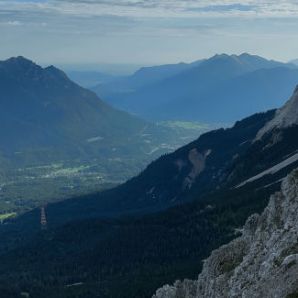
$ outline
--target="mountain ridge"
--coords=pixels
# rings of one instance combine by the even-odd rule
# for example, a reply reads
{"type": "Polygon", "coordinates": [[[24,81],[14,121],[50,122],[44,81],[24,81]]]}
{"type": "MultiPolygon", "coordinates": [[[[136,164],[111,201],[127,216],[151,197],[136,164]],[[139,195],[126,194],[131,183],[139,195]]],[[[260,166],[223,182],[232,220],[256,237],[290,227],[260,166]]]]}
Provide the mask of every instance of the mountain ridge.
{"type": "MultiPolygon", "coordinates": [[[[220,54],[204,60],[181,71],[154,83],[146,84],[140,88],[129,87],[125,92],[112,91],[109,95],[109,90],[103,92],[107,100],[115,106],[146,118],[147,119],[191,120],[212,122],[220,120],[229,123],[254,113],[263,111],[284,104],[283,98],[287,98],[298,80],[298,73],[296,65],[267,60],[261,57],[245,53],[239,56],[235,55],[220,54]],[[234,114],[226,108],[232,102],[237,105],[234,114]],[[268,84],[269,79],[279,82],[279,89],[275,83],[268,84]],[[240,85],[244,85],[244,90],[235,92],[240,85]],[[261,70],[266,71],[267,76],[261,74],[261,70]],[[218,88],[223,88],[223,93],[218,92],[218,88]],[[241,75],[246,77],[241,82],[241,75]],[[221,107],[214,113],[217,106],[221,107]],[[260,74],[253,75],[258,70],[260,74]],[[259,89],[259,93],[252,92],[259,89]],[[244,106],[242,109],[241,102],[244,106]]],[[[99,95],[101,90],[94,89],[99,95]]]]}

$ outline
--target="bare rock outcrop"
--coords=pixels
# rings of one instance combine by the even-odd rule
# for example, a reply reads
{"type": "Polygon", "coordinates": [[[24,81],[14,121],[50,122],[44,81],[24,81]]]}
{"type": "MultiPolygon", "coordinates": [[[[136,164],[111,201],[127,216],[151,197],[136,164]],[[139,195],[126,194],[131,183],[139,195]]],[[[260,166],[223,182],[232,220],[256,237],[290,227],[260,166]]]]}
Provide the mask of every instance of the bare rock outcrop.
{"type": "Polygon", "coordinates": [[[177,282],[172,286],[165,286],[157,291],[153,298],[196,298],[200,297],[213,298],[252,298],[280,298],[293,297],[289,295],[298,293],[298,171],[296,170],[289,175],[282,183],[281,191],[272,196],[268,205],[261,215],[254,214],[247,221],[244,227],[242,236],[212,252],[211,256],[204,262],[203,270],[196,281],[189,281],[177,282]]]}
{"type": "Polygon", "coordinates": [[[204,171],[207,157],[211,154],[211,150],[206,150],[205,152],[201,153],[195,148],[189,151],[188,159],[192,165],[192,168],[190,172],[186,178],[185,179],[184,184],[184,188],[191,188],[197,177],[204,171]]]}
{"type": "Polygon", "coordinates": [[[298,86],[297,86],[292,96],[283,107],[277,110],[274,118],[270,121],[259,131],[257,135],[256,140],[259,140],[265,135],[269,132],[275,129],[280,129],[290,127],[298,124],[298,86]]]}

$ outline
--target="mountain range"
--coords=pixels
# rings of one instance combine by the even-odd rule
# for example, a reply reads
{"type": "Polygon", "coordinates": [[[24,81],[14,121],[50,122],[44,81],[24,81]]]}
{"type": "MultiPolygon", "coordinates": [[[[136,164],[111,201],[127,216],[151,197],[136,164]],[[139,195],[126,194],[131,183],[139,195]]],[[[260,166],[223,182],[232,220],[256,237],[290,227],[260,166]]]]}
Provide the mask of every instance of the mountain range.
{"type": "Polygon", "coordinates": [[[152,163],[139,175],[118,187],[107,191],[48,205],[46,209],[47,223],[47,230],[40,230],[40,210],[36,209],[21,216],[4,222],[0,227],[0,235],[2,240],[0,244],[0,289],[9,297],[16,297],[23,291],[33,297],[126,297],[151,297],[157,288],[167,283],[172,283],[177,279],[190,278],[195,279],[202,266],[202,262],[213,250],[235,238],[239,229],[251,214],[263,211],[271,194],[277,191],[286,175],[298,166],[298,142],[296,137],[298,132],[298,89],[296,89],[290,100],[280,109],[254,115],[237,122],[232,128],[215,130],[201,136],[195,141],[170,154],[164,155],[152,163]]]}
{"type": "Polygon", "coordinates": [[[151,133],[150,129],[156,128],[144,121],[112,108],[98,98],[94,93],[80,87],[68,79],[62,71],[52,66],[43,68],[24,58],[19,57],[0,62],[1,90],[0,96],[1,110],[1,139],[0,148],[6,155],[13,151],[12,155],[19,154],[27,150],[43,150],[43,158],[46,158],[48,147],[64,155],[63,149],[67,148],[67,155],[71,158],[73,153],[79,151],[90,159],[100,151],[103,156],[115,146],[121,146],[125,141],[137,142],[142,139],[142,133],[151,133]],[[10,133],[6,133],[9,126],[10,133]]]}
{"type": "Polygon", "coordinates": [[[141,69],[131,76],[116,79],[104,84],[100,84],[92,89],[98,94],[102,96],[114,106],[151,120],[180,120],[197,121],[211,123],[231,123],[237,120],[255,113],[281,106],[290,95],[298,80],[298,70],[295,64],[283,63],[244,53],[238,56],[223,54],[189,64],[183,63],[172,65],[166,65],[141,69]]]}
{"type": "Polygon", "coordinates": [[[89,192],[106,183],[118,183],[138,173],[148,162],[161,155],[172,150],[185,142],[174,129],[148,122],[113,108],[99,98],[95,93],[81,87],[69,79],[65,73],[53,66],[43,68],[31,61],[23,57],[17,57],[0,62],[0,157],[1,167],[0,172],[1,184],[0,195],[1,199],[0,208],[1,212],[5,211],[9,213],[19,211],[37,205],[46,197],[50,200],[54,198],[59,199],[69,195],[76,195],[83,192],[89,192]]]}

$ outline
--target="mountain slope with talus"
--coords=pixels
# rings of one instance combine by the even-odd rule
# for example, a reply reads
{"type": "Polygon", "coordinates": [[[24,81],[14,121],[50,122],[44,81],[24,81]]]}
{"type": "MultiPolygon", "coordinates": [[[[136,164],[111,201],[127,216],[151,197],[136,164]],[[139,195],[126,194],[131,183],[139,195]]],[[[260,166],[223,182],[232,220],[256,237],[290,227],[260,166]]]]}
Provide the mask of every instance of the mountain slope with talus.
{"type": "MultiPolygon", "coordinates": [[[[178,281],[172,286],[167,285],[159,289],[153,297],[161,298],[232,297],[279,297],[283,298],[296,297],[298,292],[297,263],[297,201],[298,197],[297,188],[298,184],[297,175],[297,169],[286,177],[277,181],[282,181],[281,190],[272,195],[268,205],[261,215],[254,214],[247,220],[240,237],[212,252],[211,256],[204,261],[203,269],[197,280],[186,280],[182,282],[178,281]]],[[[258,133],[252,147],[262,152],[260,157],[268,159],[266,155],[274,151],[283,153],[284,157],[282,161],[255,176],[250,177],[235,188],[241,188],[248,184],[268,176],[273,176],[291,165],[297,166],[298,157],[297,152],[297,143],[298,99],[298,88],[283,107],[276,111],[274,116],[258,133]],[[292,154],[287,155],[286,147],[291,148],[292,154]]],[[[239,167],[247,165],[245,160],[239,167]]],[[[269,183],[264,187],[270,187],[269,183]]]]}
{"type": "MultiPolygon", "coordinates": [[[[288,103],[280,110],[255,115],[238,122],[232,128],[221,129],[204,134],[197,140],[179,149],[171,154],[163,156],[149,165],[142,173],[117,188],[107,192],[89,197],[89,204],[81,207],[78,216],[90,216],[91,205],[94,216],[103,215],[145,213],[154,212],[195,200],[199,200],[212,192],[231,188],[244,187],[251,183],[260,183],[263,179],[268,184],[277,181],[276,177],[281,176],[284,170],[293,168],[297,162],[298,142],[295,137],[298,129],[297,125],[289,125],[271,130],[257,141],[257,135],[278,117],[281,110],[287,109],[288,103]]],[[[52,205],[53,212],[62,214],[71,208],[75,216],[75,210],[80,203],[80,199],[59,204],[59,209],[52,205]]],[[[293,97],[297,95],[296,90],[293,97]]]]}

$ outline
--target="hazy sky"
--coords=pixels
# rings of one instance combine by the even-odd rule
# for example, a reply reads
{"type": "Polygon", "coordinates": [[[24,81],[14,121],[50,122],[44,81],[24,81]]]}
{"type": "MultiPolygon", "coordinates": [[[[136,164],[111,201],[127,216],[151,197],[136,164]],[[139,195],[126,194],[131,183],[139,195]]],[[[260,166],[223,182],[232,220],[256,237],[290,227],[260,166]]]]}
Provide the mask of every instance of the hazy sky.
{"type": "Polygon", "coordinates": [[[216,53],[235,53],[248,52],[280,60],[298,58],[298,0],[277,1],[247,0],[240,1],[224,0],[215,1],[205,0],[81,0],[74,1],[68,0],[0,0],[0,60],[5,59],[10,56],[23,55],[40,63],[67,64],[109,63],[138,64],[149,64],[168,63],[182,61],[191,61],[210,56],[216,53]]]}

